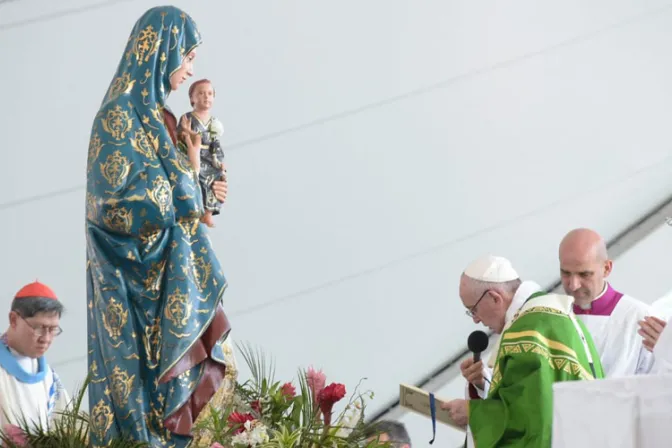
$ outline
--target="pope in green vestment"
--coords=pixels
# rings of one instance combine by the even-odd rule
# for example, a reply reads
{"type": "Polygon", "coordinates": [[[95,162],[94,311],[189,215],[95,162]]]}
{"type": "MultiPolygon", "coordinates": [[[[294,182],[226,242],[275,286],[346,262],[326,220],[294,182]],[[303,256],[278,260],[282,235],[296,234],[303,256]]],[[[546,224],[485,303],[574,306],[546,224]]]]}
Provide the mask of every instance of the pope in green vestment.
{"type": "Polygon", "coordinates": [[[162,447],[185,447],[191,443],[195,421],[223,384],[226,373],[226,358],[222,347],[230,329],[220,301],[227,283],[204,226],[199,221],[203,208],[197,177],[186,156],[177,150],[176,119],[165,104],[172,87],[171,76],[193,60],[193,50],[202,42],[195,23],[185,12],[173,7],[156,7],[148,11],[135,23],[118,67],[93,123],[88,154],[86,208],[88,345],[90,382],[89,390],[90,434],[92,446],[107,446],[112,439],[121,435],[162,447]]]}
{"type": "Polygon", "coordinates": [[[534,294],[521,308],[501,336],[489,392],[486,399],[473,399],[468,402],[469,410],[468,418],[476,448],[513,447],[545,448],[551,446],[553,403],[553,383],[560,381],[589,380],[604,377],[598,353],[587,329],[572,313],[572,297],[552,294],[534,294]]]}

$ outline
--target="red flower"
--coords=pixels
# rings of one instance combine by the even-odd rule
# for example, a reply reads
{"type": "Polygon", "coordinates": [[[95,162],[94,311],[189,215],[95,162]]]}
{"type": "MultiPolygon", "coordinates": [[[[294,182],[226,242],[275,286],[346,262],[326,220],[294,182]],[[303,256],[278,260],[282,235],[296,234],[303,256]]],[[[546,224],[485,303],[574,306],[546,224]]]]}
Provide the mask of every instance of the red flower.
{"type": "Polygon", "coordinates": [[[250,403],[250,405],[251,409],[261,415],[261,404],[259,400],[256,400],[250,403]]]}
{"type": "Polygon", "coordinates": [[[345,385],[338,383],[332,383],[326,387],[318,394],[318,402],[320,409],[323,413],[325,426],[329,426],[331,422],[331,417],[333,405],[344,397],[346,393],[345,385]]]}
{"type": "Polygon", "coordinates": [[[238,412],[234,412],[229,415],[228,419],[228,423],[230,428],[235,428],[233,434],[237,434],[241,433],[245,431],[244,424],[248,421],[254,421],[255,419],[253,415],[249,413],[242,414],[238,412]]]}
{"type": "Polygon", "coordinates": [[[286,397],[287,399],[291,399],[295,397],[296,393],[296,389],[295,388],[290,382],[284,384],[281,388],[282,395],[286,397]]]}

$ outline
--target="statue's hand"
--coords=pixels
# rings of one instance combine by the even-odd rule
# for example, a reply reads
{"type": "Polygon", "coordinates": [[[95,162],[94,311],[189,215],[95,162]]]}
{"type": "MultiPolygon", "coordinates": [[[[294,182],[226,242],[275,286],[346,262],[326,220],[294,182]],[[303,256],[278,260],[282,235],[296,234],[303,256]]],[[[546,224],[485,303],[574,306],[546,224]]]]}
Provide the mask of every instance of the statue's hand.
{"type": "MultiPolygon", "coordinates": [[[[192,126],[191,128],[192,123],[191,118],[187,120],[187,116],[186,115],[182,117],[181,122],[181,126],[183,133],[189,136],[193,137],[200,134],[197,132],[192,130],[192,126]]],[[[200,147],[200,142],[199,145],[200,147]]]]}
{"type": "Polygon", "coordinates": [[[212,185],[212,189],[215,196],[219,202],[224,203],[226,200],[228,193],[228,184],[226,176],[226,172],[225,169],[222,173],[221,180],[214,181],[212,185]]]}

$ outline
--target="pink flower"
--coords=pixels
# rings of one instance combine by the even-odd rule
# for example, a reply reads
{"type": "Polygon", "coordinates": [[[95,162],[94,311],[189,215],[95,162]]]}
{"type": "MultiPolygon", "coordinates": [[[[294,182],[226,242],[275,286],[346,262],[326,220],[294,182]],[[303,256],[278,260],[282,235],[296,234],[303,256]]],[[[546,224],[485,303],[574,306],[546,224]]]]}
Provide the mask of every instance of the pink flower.
{"type": "Polygon", "coordinates": [[[224,448],[224,446],[217,442],[216,442],[212,444],[210,448],[224,448]]]}
{"type": "Polygon", "coordinates": [[[28,447],[28,442],[25,434],[22,429],[14,425],[8,424],[3,427],[3,432],[12,443],[20,447],[28,447]]]}
{"type": "Polygon", "coordinates": [[[345,385],[338,383],[332,383],[326,387],[318,394],[318,402],[324,417],[324,422],[325,426],[329,426],[331,422],[332,410],[334,404],[344,398],[346,392],[345,385]]]}
{"type": "Polygon", "coordinates": [[[306,374],[306,380],[307,384],[311,391],[314,401],[317,402],[317,398],[320,392],[324,389],[326,382],[326,376],[321,370],[317,371],[311,366],[308,370],[306,374]]]}
{"type": "Polygon", "coordinates": [[[261,409],[261,404],[259,400],[256,400],[250,403],[250,405],[251,409],[258,414],[261,415],[262,407],[261,409]]]}
{"type": "Polygon", "coordinates": [[[284,384],[281,388],[282,395],[288,399],[290,399],[294,398],[296,394],[296,390],[294,386],[290,383],[289,382],[284,384]]]}

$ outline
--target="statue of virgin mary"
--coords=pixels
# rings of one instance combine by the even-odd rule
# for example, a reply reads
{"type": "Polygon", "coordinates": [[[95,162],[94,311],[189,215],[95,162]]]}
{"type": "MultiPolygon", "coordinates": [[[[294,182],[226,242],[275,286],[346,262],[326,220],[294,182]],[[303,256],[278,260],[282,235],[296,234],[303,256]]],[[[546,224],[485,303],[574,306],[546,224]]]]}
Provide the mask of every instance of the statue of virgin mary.
{"type": "Polygon", "coordinates": [[[235,373],[235,367],[227,369],[227,338],[230,326],[222,307],[222,298],[227,283],[204,227],[199,221],[203,208],[197,177],[186,156],[176,148],[176,119],[166,106],[167,95],[191,76],[197,48],[202,40],[195,23],[185,12],[173,7],[157,7],[147,11],[134,26],[116,72],[93,123],[88,154],[86,208],[88,336],[90,437],[93,446],[105,446],[116,437],[122,436],[148,442],[153,446],[184,447],[191,442],[194,422],[215,396],[222,398],[222,387],[232,388],[227,374],[235,373]]]}

